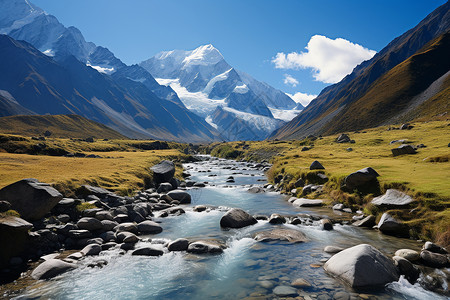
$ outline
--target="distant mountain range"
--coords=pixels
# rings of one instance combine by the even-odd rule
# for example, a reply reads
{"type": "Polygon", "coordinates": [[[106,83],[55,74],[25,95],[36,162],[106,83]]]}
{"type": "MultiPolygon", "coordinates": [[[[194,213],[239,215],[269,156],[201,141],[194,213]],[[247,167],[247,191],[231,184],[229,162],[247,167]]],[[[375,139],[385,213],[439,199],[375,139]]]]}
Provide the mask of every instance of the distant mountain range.
{"type": "Polygon", "coordinates": [[[395,39],[371,59],[362,63],[341,81],[324,89],[298,116],[271,134],[270,139],[298,139],[310,135],[329,134],[409,121],[422,117],[431,118],[446,114],[449,110],[450,100],[449,86],[450,80],[450,49],[449,45],[450,15],[450,1],[431,13],[415,27],[395,39]]]}
{"type": "Polygon", "coordinates": [[[178,141],[205,142],[219,140],[251,139],[256,140],[264,139],[271,132],[285,122],[274,117],[290,120],[299,110],[293,110],[297,104],[284,93],[254,79],[248,75],[235,70],[226,63],[219,51],[210,45],[200,47],[193,51],[174,51],[163,53],[138,65],[127,66],[106,48],[85,41],[81,32],[76,27],[65,27],[53,16],[26,0],[0,0],[0,34],[9,35],[0,37],[2,49],[0,61],[5,78],[0,83],[0,115],[29,114],[78,114],[104,124],[131,138],[153,138],[178,141]],[[180,88],[176,91],[183,96],[182,101],[171,87],[177,81],[180,88]],[[241,126],[237,127],[233,125],[238,118],[241,126]],[[161,85],[151,75],[156,74],[161,85]],[[45,55],[38,55],[36,49],[45,55]],[[240,128],[232,132],[230,128],[240,128]]]}
{"type": "Polygon", "coordinates": [[[256,140],[267,137],[271,132],[294,117],[301,110],[295,110],[297,103],[284,93],[264,83],[258,81],[247,74],[238,71],[229,65],[219,51],[211,45],[205,45],[191,51],[177,50],[162,52],[139,64],[154,76],[158,82],[172,87],[177,93],[183,103],[192,111],[204,118],[213,126],[228,140],[256,140]]]}

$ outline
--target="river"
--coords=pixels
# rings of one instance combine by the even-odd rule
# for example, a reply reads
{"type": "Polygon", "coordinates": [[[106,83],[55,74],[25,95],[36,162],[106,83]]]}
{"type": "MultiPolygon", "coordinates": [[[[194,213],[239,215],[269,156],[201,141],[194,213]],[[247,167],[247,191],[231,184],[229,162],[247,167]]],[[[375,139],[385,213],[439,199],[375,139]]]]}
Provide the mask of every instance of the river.
{"type": "Polygon", "coordinates": [[[286,196],[273,192],[255,194],[248,192],[249,187],[263,185],[266,181],[263,171],[249,168],[246,163],[204,157],[205,161],[183,165],[194,181],[210,183],[204,188],[189,188],[193,203],[182,207],[187,211],[183,215],[158,218],[156,213],[154,220],[160,222],[164,229],[162,233],[149,237],[151,241],[143,240],[138,244],[154,243],[161,245],[165,242],[179,238],[220,240],[228,246],[221,255],[195,255],[184,252],[168,252],[159,257],[146,257],[121,254],[118,250],[104,252],[98,257],[86,258],[78,269],[62,275],[53,280],[36,284],[28,288],[26,294],[16,299],[225,299],[277,299],[272,290],[279,285],[290,285],[292,281],[300,278],[310,283],[310,287],[298,289],[300,299],[331,299],[337,295],[348,295],[356,299],[447,299],[422,288],[417,284],[413,286],[403,279],[377,291],[354,291],[338,280],[326,274],[321,265],[330,255],[324,252],[323,248],[328,245],[348,247],[363,243],[371,244],[390,257],[397,249],[406,248],[419,250],[422,244],[416,241],[386,236],[374,230],[358,228],[350,225],[335,224],[333,231],[322,231],[317,221],[307,225],[272,225],[265,221],[259,221],[254,225],[240,229],[222,230],[219,224],[221,218],[228,208],[239,207],[254,215],[261,214],[269,216],[273,213],[287,215],[310,214],[334,218],[336,213],[329,209],[296,208],[286,201],[286,196]],[[253,240],[252,234],[275,226],[299,229],[308,237],[308,242],[299,244],[277,243],[260,243],[253,240]],[[109,263],[102,268],[86,267],[89,263],[101,258],[109,263]],[[213,208],[197,213],[192,209],[197,205],[207,205],[213,208]],[[235,183],[225,183],[230,176],[234,177],[235,183]]]}

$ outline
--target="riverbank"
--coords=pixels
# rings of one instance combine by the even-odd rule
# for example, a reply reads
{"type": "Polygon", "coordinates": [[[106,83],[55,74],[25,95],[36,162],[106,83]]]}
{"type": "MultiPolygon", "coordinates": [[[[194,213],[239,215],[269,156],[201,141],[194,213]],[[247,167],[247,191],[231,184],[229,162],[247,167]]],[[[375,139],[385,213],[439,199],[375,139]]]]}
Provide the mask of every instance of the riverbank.
{"type": "Polygon", "coordinates": [[[450,189],[447,184],[450,170],[448,139],[450,128],[447,122],[412,123],[403,130],[398,127],[380,127],[359,132],[347,133],[348,139],[343,142],[337,142],[338,135],[323,137],[309,137],[300,141],[273,141],[217,143],[204,147],[202,151],[219,157],[249,161],[269,161],[274,165],[267,173],[270,182],[281,192],[295,196],[310,198],[322,198],[330,207],[340,202],[353,211],[363,210],[367,213],[375,215],[378,221],[384,212],[388,212],[409,226],[411,237],[418,239],[432,239],[446,246],[450,245],[450,189]],[[351,190],[343,188],[345,177],[365,167],[372,167],[378,174],[379,187],[374,190],[351,190]],[[415,201],[406,207],[376,207],[370,204],[374,197],[382,195],[390,188],[399,190],[412,197],[415,201]],[[392,150],[404,144],[416,147],[414,153],[394,156],[392,150]],[[319,191],[308,194],[303,193],[303,187],[309,184],[324,185],[319,191]],[[323,166],[323,170],[310,170],[311,163],[317,159],[323,166]],[[317,177],[317,173],[323,173],[327,179],[317,177]],[[297,183],[300,179],[304,180],[303,184],[297,183]]]}

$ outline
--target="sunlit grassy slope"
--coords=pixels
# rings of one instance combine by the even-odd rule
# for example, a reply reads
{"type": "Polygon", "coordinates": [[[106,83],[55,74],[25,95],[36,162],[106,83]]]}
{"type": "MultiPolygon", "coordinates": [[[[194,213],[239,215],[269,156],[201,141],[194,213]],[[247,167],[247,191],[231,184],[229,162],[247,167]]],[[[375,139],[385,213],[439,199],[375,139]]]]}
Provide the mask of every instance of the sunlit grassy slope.
{"type": "Polygon", "coordinates": [[[98,123],[77,115],[20,115],[18,116],[9,116],[0,118],[0,133],[15,134],[29,136],[37,136],[42,135],[46,130],[50,131],[52,137],[67,138],[83,138],[94,137],[100,139],[122,139],[126,137],[112,129],[102,124],[98,123]]]}
{"type": "MultiPolygon", "coordinates": [[[[238,142],[219,144],[215,144],[209,147],[213,155],[224,156],[233,156],[239,159],[268,160],[274,164],[268,174],[270,180],[280,174],[288,178],[284,185],[285,191],[290,191],[295,181],[300,177],[307,178],[310,164],[315,160],[321,162],[330,180],[326,185],[324,194],[310,196],[323,198],[333,202],[343,202],[349,205],[356,204],[369,210],[373,209],[368,203],[373,196],[349,194],[339,190],[344,178],[351,173],[365,167],[372,167],[381,175],[379,179],[382,192],[391,187],[395,187],[403,190],[415,198],[418,210],[410,214],[409,210],[396,213],[405,220],[416,226],[418,222],[431,223],[431,228],[419,228],[426,237],[439,230],[447,233],[450,241],[450,149],[448,145],[450,141],[450,126],[448,121],[436,121],[427,123],[413,123],[414,128],[410,130],[387,130],[388,126],[379,127],[358,132],[347,132],[356,143],[337,144],[335,140],[338,134],[320,138],[314,141],[307,139],[300,141],[282,141],[238,142]],[[413,145],[424,144],[427,148],[419,148],[417,154],[393,157],[391,149],[399,146],[401,143],[390,145],[390,141],[404,139],[413,145]],[[311,147],[309,151],[301,151],[304,146],[311,147]],[[346,151],[350,146],[354,151],[346,151]]],[[[382,213],[376,211],[372,213],[382,213]]]]}
{"type": "MultiPolygon", "coordinates": [[[[52,184],[67,195],[71,195],[74,189],[85,183],[106,188],[122,194],[128,194],[147,186],[151,180],[151,173],[149,168],[163,159],[170,159],[179,161],[187,156],[180,151],[186,146],[182,144],[148,141],[120,140],[98,141],[91,143],[76,141],[68,139],[48,139],[44,142],[32,140],[24,137],[5,135],[0,135],[0,188],[21,179],[32,177],[52,184]],[[39,143],[45,143],[48,148],[61,149],[71,152],[98,155],[102,158],[88,158],[23,154],[39,143]],[[159,150],[143,150],[151,149],[155,142],[158,147],[163,146],[171,149],[159,150]],[[12,150],[17,153],[7,153],[6,150],[12,150]]],[[[181,167],[178,165],[177,175],[181,175],[181,167]]]]}

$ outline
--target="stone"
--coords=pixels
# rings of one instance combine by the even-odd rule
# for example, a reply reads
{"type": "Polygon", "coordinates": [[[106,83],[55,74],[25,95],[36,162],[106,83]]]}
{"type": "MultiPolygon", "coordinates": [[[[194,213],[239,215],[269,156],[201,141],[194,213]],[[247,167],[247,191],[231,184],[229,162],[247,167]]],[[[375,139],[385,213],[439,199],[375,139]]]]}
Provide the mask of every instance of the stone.
{"type": "Polygon", "coordinates": [[[168,160],[164,160],[162,161],[156,165],[150,168],[153,171],[154,175],[154,179],[157,183],[168,182],[172,179],[175,173],[175,166],[173,162],[168,160]]]}
{"type": "Polygon", "coordinates": [[[76,239],[81,239],[90,238],[92,237],[92,233],[88,230],[81,229],[79,230],[69,230],[68,233],[69,237],[76,239]]]}
{"type": "Polygon", "coordinates": [[[109,220],[112,221],[114,217],[113,216],[110,212],[106,211],[100,211],[95,214],[95,218],[101,221],[105,220],[109,220]]]}
{"type": "Polygon", "coordinates": [[[335,254],[340,252],[344,250],[345,249],[340,247],[334,246],[327,246],[324,248],[324,252],[331,254],[335,254]]]}
{"type": "Polygon", "coordinates": [[[304,187],[305,185],[305,183],[303,179],[301,178],[300,178],[294,183],[294,187],[298,188],[299,187],[304,187]]]}
{"type": "Polygon", "coordinates": [[[114,221],[106,220],[102,220],[101,222],[102,226],[102,230],[107,231],[113,230],[118,224],[119,226],[119,223],[114,221]]]}
{"type": "Polygon", "coordinates": [[[408,205],[414,201],[410,196],[400,191],[393,189],[388,189],[384,195],[377,197],[376,197],[370,202],[373,204],[377,206],[395,206],[395,207],[408,205]]]}
{"type": "Polygon", "coordinates": [[[83,185],[78,189],[77,189],[76,193],[81,196],[85,198],[90,195],[94,195],[100,198],[105,198],[108,196],[113,194],[112,192],[105,189],[104,188],[96,187],[89,185],[83,185]]]}
{"type": "Polygon", "coordinates": [[[275,287],[273,291],[274,294],[281,297],[294,297],[298,295],[298,293],[296,289],[290,286],[281,285],[276,287],[275,287]]]}
{"type": "Polygon", "coordinates": [[[420,272],[418,268],[413,265],[410,261],[402,257],[398,256],[394,256],[393,258],[394,262],[398,269],[400,274],[405,276],[408,281],[412,283],[413,283],[419,278],[420,272]]]}
{"type": "Polygon", "coordinates": [[[205,241],[198,241],[189,244],[187,251],[188,252],[196,254],[203,254],[207,253],[216,254],[221,253],[223,252],[223,248],[218,244],[213,242],[205,241]]]}
{"type": "Polygon", "coordinates": [[[271,281],[267,280],[261,280],[263,281],[258,281],[258,284],[262,287],[266,289],[272,289],[274,285],[275,284],[271,281]]]}
{"type": "Polygon", "coordinates": [[[350,152],[354,150],[350,147],[345,150],[348,152],[350,152]]]}
{"type": "Polygon", "coordinates": [[[450,266],[449,261],[447,255],[436,253],[426,250],[422,250],[420,254],[420,257],[424,263],[428,266],[436,268],[442,268],[450,266]]]}
{"type": "Polygon", "coordinates": [[[357,221],[352,224],[353,225],[357,227],[365,227],[372,228],[375,224],[376,219],[375,216],[371,215],[370,215],[360,220],[357,221]]]}
{"type": "Polygon", "coordinates": [[[7,201],[0,201],[0,213],[5,212],[11,209],[11,204],[7,201]]]}
{"type": "Polygon", "coordinates": [[[321,163],[319,161],[315,160],[315,162],[314,160],[310,166],[310,170],[316,170],[325,169],[321,163]]]}
{"type": "Polygon", "coordinates": [[[291,284],[291,286],[298,288],[308,288],[312,286],[306,279],[300,278],[296,278],[291,284]]]}
{"type": "Polygon", "coordinates": [[[180,238],[173,241],[168,244],[168,250],[171,251],[185,251],[187,250],[189,245],[189,241],[188,240],[183,238],[180,238]]]}
{"type": "Polygon", "coordinates": [[[138,229],[136,224],[128,222],[129,223],[123,223],[118,225],[113,228],[114,231],[118,232],[122,231],[126,231],[134,233],[138,233],[138,229]]]}
{"type": "Polygon", "coordinates": [[[414,147],[408,144],[403,144],[398,147],[393,149],[391,149],[393,156],[397,156],[407,154],[413,154],[417,153],[414,147]]]}
{"type": "Polygon", "coordinates": [[[382,233],[390,235],[405,237],[409,236],[409,229],[407,225],[398,220],[393,217],[388,213],[384,213],[381,218],[378,224],[378,228],[382,233]]]}
{"type": "Polygon", "coordinates": [[[29,239],[29,235],[28,231],[34,226],[32,224],[20,218],[12,216],[0,216],[0,270],[2,267],[6,267],[12,257],[18,256],[22,254],[27,248],[27,243],[29,239]]]}
{"type": "Polygon", "coordinates": [[[84,217],[88,217],[92,218],[95,217],[96,213],[100,211],[102,211],[102,209],[100,208],[93,208],[91,209],[87,209],[82,211],[82,216],[84,217]]]}
{"type": "Polygon", "coordinates": [[[228,212],[224,214],[220,221],[220,225],[221,227],[230,228],[240,228],[255,224],[257,223],[257,220],[252,216],[243,210],[238,208],[233,208],[228,211],[228,212]]]}
{"type": "Polygon", "coordinates": [[[83,258],[85,255],[81,252],[77,252],[73,253],[68,256],[67,257],[67,258],[75,260],[79,260],[83,258]]]}
{"type": "Polygon", "coordinates": [[[99,245],[103,244],[104,240],[100,237],[96,237],[98,238],[92,238],[87,240],[87,245],[91,244],[95,244],[99,245]]]}
{"type": "Polygon", "coordinates": [[[420,259],[420,255],[419,252],[416,251],[411,249],[400,249],[395,252],[395,256],[401,257],[408,260],[409,261],[413,262],[418,260],[420,259]]]}
{"type": "Polygon", "coordinates": [[[334,276],[338,277],[354,288],[359,287],[366,287],[383,286],[388,283],[393,281],[397,281],[399,277],[396,267],[391,259],[387,257],[378,250],[372,246],[367,244],[362,244],[346,249],[334,255],[325,263],[324,267],[325,271],[334,276]]]}
{"type": "Polygon", "coordinates": [[[435,244],[429,241],[428,241],[424,244],[423,249],[423,250],[427,250],[431,252],[443,254],[448,254],[447,250],[446,249],[435,244]]]}
{"type": "Polygon", "coordinates": [[[161,250],[154,247],[148,246],[147,247],[139,248],[135,250],[131,253],[131,255],[148,256],[160,256],[164,254],[165,253],[161,250]]]}
{"type": "Polygon", "coordinates": [[[373,181],[377,181],[377,177],[379,177],[379,175],[374,169],[370,167],[365,168],[357,171],[347,176],[344,181],[347,188],[352,189],[360,187],[368,183],[373,181]]]}
{"type": "Polygon", "coordinates": [[[339,143],[350,143],[351,139],[350,138],[347,134],[344,133],[340,135],[340,136],[336,138],[336,142],[339,143]]]}
{"type": "Polygon", "coordinates": [[[171,198],[180,202],[180,204],[187,204],[191,203],[191,196],[188,192],[181,190],[172,190],[174,191],[170,191],[168,194],[171,198]]]}
{"type": "Polygon", "coordinates": [[[130,232],[123,231],[116,233],[116,238],[118,242],[121,242],[134,244],[138,242],[139,240],[139,238],[134,234],[130,232]]]}
{"type": "Polygon", "coordinates": [[[331,221],[332,220],[326,219],[321,219],[320,221],[320,225],[322,230],[326,230],[328,231],[333,230],[333,225],[331,221]]]}
{"type": "Polygon", "coordinates": [[[17,211],[23,219],[30,221],[38,220],[42,218],[63,198],[62,194],[48,184],[39,182],[38,179],[28,178],[16,182],[0,189],[0,199],[7,201],[11,204],[11,209],[17,211]]]}
{"type": "Polygon", "coordinates": [[[161,226],[157,223],[153,221],[147,220],[137,224],[137,228],[140,233],[149,234],[157,234],[162,232],[163,230],[161,226]]]}
{"type": "Polygon", "coordinates": [[[103,232],[99,237],[105,242],[115,241],[116,238],[114,232],[112,231],[105,231],[107,232],[103,232]]]}
{"type": "Polygon", "coordinates": [[[302,194],[305,195],[309,194],[313,192],[321,190],[323,186],[321,185],[320,185],[309,184],[302,188],[302,194]]]}
{"type": "Polygon", "coordinates": [[[89,244],[80,251],[83,255],[88,256],[98,255],[102,250],[101,246],[98,244],[89,244]]]}
{"type": "Polygon", "coordinates": [[[346,292],[340,291],[341,292],[337,292],[333,295],[333,299],[336,300],[350,300],[350,294],[346,292]]]}
{"type": "Polygon", "coordinates": [[[263,193],[266,191],[263,188],[259,187],[253,187],[249,189],[248,188],[248,192],[253,193],[263,193]]]}
{"type": "Polygon", "coordinates": [[[65,223],[69,222],[71,218],[70,217],[69,215],[65,214],[60,214],[62,215],[58,215],[57,218],[60,222],[65,223]]]}
{"type": "Polygon", "coordinates": [[[117,246],[118,244],[114,242],[108,242],[106,243],[101,245],[102,249],[102,251],[104,251],[108,250],[117,246]]]}
{"type": "Polygon", "coordinates": [[[340,203],[336,204],[331,208],[334,210],[342,211],[345,207],[344,208],[344,204],[340,203]]]}
{"type": "Polygon", "coordinates": [[[82,217],[77,223],[78,228],[87,230],[92,231],[103,229],[103,224],[98,219],[90,217],[82,217]]]}
{"type": "Polygon", "coordinates": [[[196,205],[193,209],[193,211],[198,212],[202,212],[207,210],[209,208],[205,205],[196,205]]]}
{"type": "Polygon", "coordinates": [[[173,188],[172,184],[167,182],[164,182],[160,184],[157,190],[158,193],[166,193],[172,190],[173,190],[173,188]]]}
{"type": "Polygon", "coordinates": [[[35,269],[33,271],[31,274],[32,277],[37,280],[45,279],[49,279],[61,274],[65,272],[76,268],[75,264],[68,263],[58,259],[50,259],[42,263],[35,269]]]}
{"type": "Polygon", "coordinates": [[[272,230],[267,231],[259,232],[254,235],[254,239],[260,242],[281,241],[286,241],[292,243],[297,243],[306,242],[307,240],[306,236],[300,231],[293,229],[277,228],[272,230]]]}
{"type": "Polygon", "coordinates": [[[272,224],[281,224],[286,223],[286,221],[285,217],[284,217],[279,214],[275,214],[277,213],[273,214],[269,217],[269,223],[272,224]]]}
{"type": "Polygon", "coordinates": [[[315,200],[303,198],[300,198],[292,202],[293,205],[297,207],[309,207],[322,206],[323,202],[322,200],[315,200]]]}

